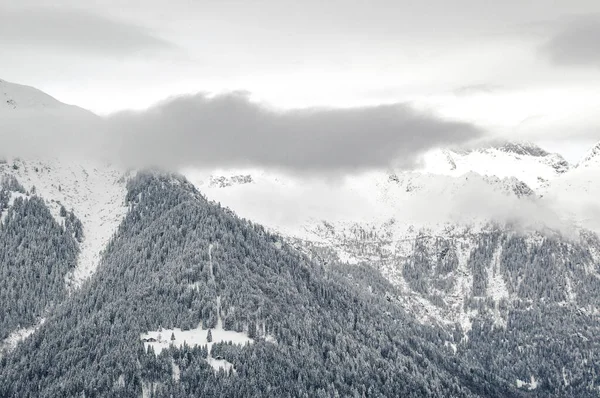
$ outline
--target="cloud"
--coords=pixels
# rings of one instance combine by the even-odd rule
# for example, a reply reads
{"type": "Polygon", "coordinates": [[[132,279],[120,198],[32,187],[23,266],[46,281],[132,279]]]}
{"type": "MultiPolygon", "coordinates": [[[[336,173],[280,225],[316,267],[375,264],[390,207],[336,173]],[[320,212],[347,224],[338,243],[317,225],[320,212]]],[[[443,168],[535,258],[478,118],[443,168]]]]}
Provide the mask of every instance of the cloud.
{"type": "Polygon", "coordinates": [[[590,15],[584,15],[569,19],[562,23],[560,29],[546,42],[540,48],[541,53],[553,63],[557,65],[570,66],[590,66],[600,68],[600,14],[594,14],[590,15]]]}
{"type": "Polygon", "coordinates": [[[500,86],[489,84],[473,84],[471,85],[466,85],[458,87],[452,91],[457,96],[464,96],[482,94],[491,94],[503,88],[500,86]]]}
{"type": "Polygon", "coordinates": [[[47,49],[58,49],[82,53],[89,53],[116,56],[128,55],[140,51],[174,49],[175,45],[154,35],[146,29],[117,20],[75,9],[45,8],[17,9],[0,8],[0,41],[3,45],[30,46],[47,49]]]}
{"type": "Polygon", "coordinates": [[[143,112],[125,112],[108,117],[109,129],[114,136],[114,152],[118,152],[122,158],[145,164],[152,163],[172,167],[196,166],[201,167],[231,167],[264,166],[300,172],[325,172],[352,171],[389,166],[408,168],[416,166],[422,153],[433,147],[465,143],[483,135],[482,131],[472,124],[444,120],[431,114],[417,112],[405,104],[350,108],[318,108],[294,110],[276,110],[251,101],[246,94],[234,93],[212,97],[201,94],[176,98],[157,105],[143,112]]]}
{"type": "Polygon", "coordinates": [[[264,167],[298,173],[333,174],[387,167],[410,169],[419,163],[423,153],[434,147],[465,145],[483,136],[483,132],[472,124],[446,120],[429,113],[418,112],[406,104],[400,104],[347,108],[316,108],[281,110],[251,100],[247,92],[237,92],[213,96],[198,94],[171,98],[143,111],[128,111],[101,117],[80,108],[63,104],[33,88],[5,83],[5,95],[15,106],[0,106],[0,154],[6,157],[51,155],[56,156],[78,155],[100,157],[104,160],[126,163],[128,167],[158,166],[170,169],[179,169],[187,167],[210,168],[264,167]]]}

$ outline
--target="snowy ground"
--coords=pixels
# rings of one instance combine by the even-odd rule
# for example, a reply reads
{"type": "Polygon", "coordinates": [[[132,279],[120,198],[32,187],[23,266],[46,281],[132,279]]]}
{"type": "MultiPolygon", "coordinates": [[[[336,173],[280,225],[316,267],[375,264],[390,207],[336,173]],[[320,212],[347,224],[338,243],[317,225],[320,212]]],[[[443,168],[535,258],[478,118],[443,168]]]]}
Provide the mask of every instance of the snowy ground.
{"type": "Polygon", "coordinates": [[[44,324],[45,320],[43,317],[39,322],[39,323],[35,325],[28,328],[24,328],[13,331],[7,338],[0,343],[0,358],[3,352],[9,351],[15,348],[19,342],[25,339],[33,334],[38,328],[44,324]]]}
{"type": "Polygon", "coordinates": [[[516,380],[516,384],[517,388],[525,389],[530,390],[534,390],[538,387],[538,383],[534,376],[532,375],[529,382],[523,381],[518,379],[516,380]]]}
{"type": "MultiPolygon", "coordinates": [[[[179,348],[183,347],[184,343],[191,347],[196,346],[207,346],[209,353],[215,343],[224,342],[230,342],[243,345],[247,343],[251,345],[255,341],[246,335],[248,334],[225,330],[221,327],[210,329],[212,336],[212,342],[207,342],[207,336],[209,329],[204,329],[200,324],[197,328],[189,330],[182,330],[178,328],[170,329],[163,329],[159,331],[150,331],[140,336],[144,343],[145,348],[151,345],[157,355],[165,349],[172,345],[179,348]],[[151,339],[156,341],[147,341],[151,339]],[[171,339],[174,335],[174,340],[171,339]]],[[[225,360],[218,360],[209,355],[207,362],[217,370],[220,368],[227,370],[233,365],[225,360]]]]}

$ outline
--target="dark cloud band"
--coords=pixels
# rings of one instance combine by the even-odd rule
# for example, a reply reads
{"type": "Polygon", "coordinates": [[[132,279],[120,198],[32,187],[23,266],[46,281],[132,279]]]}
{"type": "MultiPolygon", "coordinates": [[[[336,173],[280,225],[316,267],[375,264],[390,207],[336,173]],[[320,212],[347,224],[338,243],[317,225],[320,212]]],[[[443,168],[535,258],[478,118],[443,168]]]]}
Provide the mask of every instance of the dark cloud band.
{"type": "Polygon", "coordinates": [[[38,154],[101,156],[107,160],[124,162],[133,167],[158,166],[176,169],[182,167],[239,167],[254,166],[276,168],[299,173],[340,173],[389,166],[412,168],[417,164],[422,153],[433,147],[464,144],[481,136],[483,132],[471,124],[444,120],[433,115],[419,112],[404,104],[335,109],[323,108],[292,110],[276,110],[250,101],[247,95],[239,93],[210,97],[201,94],[176,98],[141,112],[125,112],[102,118],[75,107],[58,106],[44,111],[26,110],[5,111],[0,120],[0,155],[8,156],[38,154]]]}
{"type": "Polygon", "coordinates": [[[158,105],[142,113],[121,113],[110,118],[110,130],[119,134],[122,156],[132,156],[145,163],[156,161],[171,166],[243,166],[256,165],[281,168],[297,171],[319,172],[363,169],[392,165],[409,168],[414,167],[421,153],[435,146],[465,143],[482,135],[481,131],[471,124],[444,120],[432,115],[418,112],[403,104],[341,109],[322,108],[284,111],[274,110],[252,102],[244,94],[230,94],[211,98],[201,95],[181,97],[158,105]]]}

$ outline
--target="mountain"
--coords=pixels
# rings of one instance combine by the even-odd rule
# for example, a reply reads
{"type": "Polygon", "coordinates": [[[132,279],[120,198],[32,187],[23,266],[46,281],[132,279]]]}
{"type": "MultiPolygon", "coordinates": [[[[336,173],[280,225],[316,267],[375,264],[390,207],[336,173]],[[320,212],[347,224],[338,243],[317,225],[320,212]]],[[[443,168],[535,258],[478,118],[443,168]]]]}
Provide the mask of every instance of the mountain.
{"type": "Polygon", "coordinates": [[[33,87],[8,82],[4,80],[0,79],[0,114],[7,115],[5,114],[23,111],[33,111],[42,112],[47,111],[68,110],[75,115],[77,113],[89,116],[94,115],[90,111],[71,105],[64,104],[51,96],[33,87]]]}
{"type": "Polygon", "coordinates": [[[581,227],[600,232],[600,206],[597,199],[600,194],[600,187],[598,183],[600,179],[600,142],[590,149],[578,165],[554,180],[545,189],[540,191],[544,195],[544,199],[553,207],[559,211],[564,212],[570,220],[581,227]]]}
{"type": "Polygon", "coordinates": [[[113,239],[107,245],[100,267],[84,286],[62,301],[33,334],[0,360],[0,397],[97,396],[229,396],[233,397],[272,396],[473,396],[500,397],[519,396],[519,392],[501,378],[454,358],[444,342],[453,337],[440,329],[421,325],[387,297],[396,295],[394,287],[368,268],[322,268],[261,227],[242,220],[219,206],[207,201],[186,180],[173,176],[142,172],[128,181],[126,201],[129,210],[113,239]]]}
{"type": "Polygon", "coordinates": [[[585,168],[600,167],[600,141],[590,149],[584,157],[582,161],[576,166],[579,168],[585,168]]]}
{"type": "MultiPolygon", "coordinates": [[[[594,152],[576,167],[532,144],[509,143],[470,151],[436,150],[426,156],[423,170],[375,170],[329,179],[261,169],[185,171],[187,178],[159,171],[131,171],[80,156],[65,158],[8,157],[0,165],[0,397],[56,397],[322,396],[593,397],[600,395],[600,238],[576,215],[583,198],[593,204],[594,181],[598,178],[594,152]]],[[[14,119],[19,130],[49,132],[35,119],[53,106],[69,110],[31,89],[37,99],[22,107],[24,117],[14,119]]],[[[66,126],[79,117],[69,111],[58,117],[66,126]]],[[[5,114],[18,114],[18,109],[9,108],[5,114]]]]}
{"type": "Polygon", "coordinates": [[[558,176],[568,171],[572,167],[561,155],[548,152],[533,143],[508,143],[470,150],[456,151],[445,149],[433,150],[426,155],[424,171],[436,174],[459,176],[467,172],[475,172],[482,175],[496,176],[500,178],[509,177],[514,177],[525,183],[534,190],[544,186],[558,176]]]}
{"type": "Polygon", "coordinates": [[[85,161],[92,152],[97,158],[104,146],[103,119],[89,111],[75,106],[65,104],[46,94],[34,88],[20,85],[0,80],[0,148],[0,159],[5,158],[23,157],[29,159],[44,157],[50,155],[60,158],[72,158],[76,156],[85,161]]]}
{"type": "MultiPolygon", "coordinates": [[[[401,294],[391,297],[424,324],[438,326],[454,334],[455,340],[450,345],[458,357],[470,360],[526,390],[536,390],[538,394],[597,396],[595,366],[588,366],[599,352],[596,342],[599,331],[597,317],[600,312],[600,247],[597,235],[572,222],[565,208],[561,208],[549,197],[548,190],[577,174],[579,167],[571,167],[559,156],[530,145],[508,144],[498,148],[488,148],[460,153],[452,151],[434,152],[426,157],[435,161],[422,171],[373,171],[326,183],[264,171],[240,170],[220,171],[221,175],[250,175],[252,183],[221,186],[207,184],[213,177],[190,175],[191,180],[211,198],[233,209],[241,215],[283,233],[289,243],[325,266],[340,263],[366,265],[379,271],[401,294]],[[434,168],[441,152],[449,155],[457,166],[453,170],[434,168]],[[537,182],[534,190],[519,178],[537,182]],[[585,358],[583,369],[579,358],[585,358]]],[[[581,187],[590,187],[590,181],[581,181],[581,187]]]]}

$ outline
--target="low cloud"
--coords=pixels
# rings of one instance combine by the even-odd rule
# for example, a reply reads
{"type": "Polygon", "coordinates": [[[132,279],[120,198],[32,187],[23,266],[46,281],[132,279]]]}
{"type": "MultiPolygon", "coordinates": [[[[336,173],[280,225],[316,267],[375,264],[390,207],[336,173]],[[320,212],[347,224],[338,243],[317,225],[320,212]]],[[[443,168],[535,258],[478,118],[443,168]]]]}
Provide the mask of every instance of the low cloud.
{"type": "Polygon", "coordinates": [[[571,18],[560,24],[557,32],[546,42],[541,47],[541,53],[553,63],[558,65],[571,66],[588,66],[600,68],[600,14],[594,14],[571,18]]]}
{"type": "Polygon", "coordinates": [[[16,46],[31,46],[39,48],[53,50],[57,49],[70,51],[78,53],[88,53],[113,56],[124,56],[141,51],[172,49],[176,47],[171,43],[154,35],[146,29],[117,20],[83,11],[71,9],[48,8],[13,9],[0,7],[0,44],[16,46]]]}
{"type": "Polygon", "coordinates": [[[335,174],[387,167],[410,169],[418,165],[424,152],[435,147],[465,144],[482,136],[483,132],[472,124],[445,120],[431,114],[418,112],[403,104],[350,108],[318,108],[294,110],[277,110],[250,100],[247,94],[234,93],[211,97],[201,94],[174,98],[141,112],[123,112],[105,117],[100,117],[76,107],[58,106],[52,108],[4,110],[0,118],[0,155],[9,156],[53,155],[58,156],[78,155],[100,157],[104,160],[121,162],[130,167],[156,166],[177,170],[185,167],[210,168],[263,167],[296,173],[319,174],[335,174]]]}
{"type": "Polygon", "coordinates": [[[326,172],[349,171],[390,166],[409,168],[416,166],[422,153],[434,147],[465,143],[481,136],[483,132],[472,124],[444,120],[432,114],[421,113],[404,104],[339,109],[319,108],[295,110],[276,110],[250,101],[247,95],[239,93],[210,97],[201,94],[177,98],[155,106],[143,112],[120,113],[109,118],[110,130],[115,134],[121,156],[146,164],[153,162],[174,167],[190,166],[207,167],[232,167],[263,166],[302,172],[326,172]]]}
{"type": "Polygon", "coordinates": [[[466,85],[458,87],[453,90],[454,95],[459,96],[465,96],[483,94],[491,94],[498,91],[502,89],[502,87],[497,85],[487,84],[474,84],[470,85],[466,85]]]}

